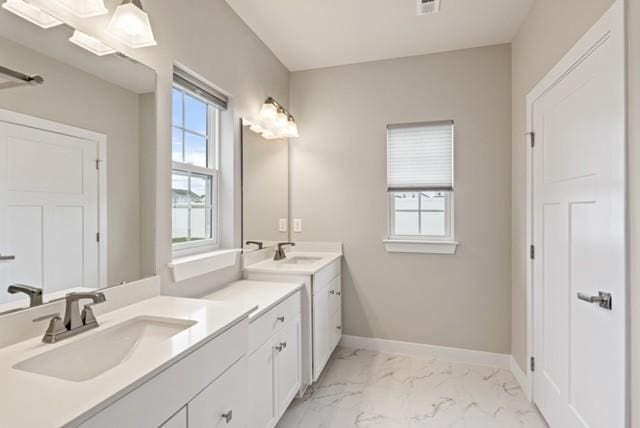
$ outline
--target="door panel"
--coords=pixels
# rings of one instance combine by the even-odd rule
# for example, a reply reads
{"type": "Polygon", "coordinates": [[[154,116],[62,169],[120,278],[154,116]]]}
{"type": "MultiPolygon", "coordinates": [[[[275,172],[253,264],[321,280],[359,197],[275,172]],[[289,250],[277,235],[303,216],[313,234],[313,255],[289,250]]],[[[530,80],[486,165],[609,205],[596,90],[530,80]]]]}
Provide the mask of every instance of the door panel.
{"type": "Polygon", "coordinates": [[[300,328],[300,318],[296,317],[285,325],[279,334],[279,340],[280,344],[286,343],[284,348],[277,354],[278,366],[278,415],[282,415],[286,410],[292,400],[300,389],[301,385],[301,357],[300,328]]]}
{"type": "Polygon", "coordinates": [[[275,374],[276,370],[275,363],[275,338],[271,338],[249,357],[248,366],[249,373],[248,377],[249,393],[249,400],[251,411],[249,415],[249,428],[266,428],[274,426],[276,422],[276,387],[275,374]]]}
{"type": "Polygon", "coordinates": [[[617,2],[577,46],[584,51],[579,55],[572,53],[577,62],[560,62],[566,68],[559,79],[548,87],[532,104],[532,125],[536,137],[533,152],[533,241],[537,253],[533,265],[533,350],[536,366],[533,376],[534,400],[551,426],[603,428],[626,426],[626,274],[625,199],[625,64],[622,2],[617,2]],[[613,295],[612,311],[577,298],[578,293],[596,297],[600,291],[613,295]]]}
{"type": "MultiPolygon", "coordinates": [[[[99,245],[96,238],[99,228],[98,207],[98,172],[94,164],[98,156],[98,143],[52,132],[0,122],[0,253],[16,255],[14,261],[0,263],[0,288],[4,288],[13,283],[21,283],[41,287],[48,293],[75,287],[99,288],[99,245]]],[[[23,295],[13,296],[0,292],[0,302],[16,299],[24,299],[23,295]]]]}

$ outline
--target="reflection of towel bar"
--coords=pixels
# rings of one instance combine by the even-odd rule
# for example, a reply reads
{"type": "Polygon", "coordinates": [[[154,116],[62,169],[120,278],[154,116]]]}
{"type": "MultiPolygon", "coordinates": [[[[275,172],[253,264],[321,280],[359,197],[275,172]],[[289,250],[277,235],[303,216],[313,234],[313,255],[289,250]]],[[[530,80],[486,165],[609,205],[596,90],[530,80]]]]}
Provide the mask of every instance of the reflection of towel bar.
{"type": "Polygon", "coordinates": [[[40,85],[44,83],[44,79],[39,75],[27,75],[10,69],[0,65],[0,73],[7,76],[17,81],[12,81],[0,83],[0,90],[24,85],[40,85]]]}

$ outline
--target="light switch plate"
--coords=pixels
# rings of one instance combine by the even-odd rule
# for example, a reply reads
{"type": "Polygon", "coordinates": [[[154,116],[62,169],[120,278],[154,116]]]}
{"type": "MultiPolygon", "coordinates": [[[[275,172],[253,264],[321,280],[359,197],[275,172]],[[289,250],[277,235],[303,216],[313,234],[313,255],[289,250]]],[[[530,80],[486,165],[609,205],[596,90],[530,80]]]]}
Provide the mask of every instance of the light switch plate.
{"type": "Polygon", "coordinates": [[[296,218],[293,222],[293,231],[296,233],[301,233],[302,231],[302,219],[296,218]]]}
{"type": "Polygon", "coordinates": [[[280,218],[279,221],[279,231],[282,232],[287,232],[287,219],[285,218],[280,218]]]}

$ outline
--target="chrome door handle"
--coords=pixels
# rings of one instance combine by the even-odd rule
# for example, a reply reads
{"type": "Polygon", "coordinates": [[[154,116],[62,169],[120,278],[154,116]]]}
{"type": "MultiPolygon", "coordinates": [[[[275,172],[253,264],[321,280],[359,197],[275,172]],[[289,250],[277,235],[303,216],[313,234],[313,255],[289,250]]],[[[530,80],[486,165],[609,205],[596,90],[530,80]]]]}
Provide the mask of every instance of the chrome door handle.
{"type": "Polygon", "coordinates": [[[0,255],[0,261],[16,260],[14,259],[17,258],[13,255],[0,255]]]}
{"type": "Polygon", "coordinates": [[[228,424],[232,421],[233,417],[233,412],[234,411],[230,410],[229,411],[223,414],[222,413],[222,418],[225,419],[226,423],[228,424]]]}
{"type": "Polygon", "coordinates": [[[600,291],[597,296],[592,296],[581,292],[577,293],[577,297],[581,300],[590,303],[597,303],[600,307],[608,310],[612,310],[612,296],[610,293],[602,292],[600,291]]]}

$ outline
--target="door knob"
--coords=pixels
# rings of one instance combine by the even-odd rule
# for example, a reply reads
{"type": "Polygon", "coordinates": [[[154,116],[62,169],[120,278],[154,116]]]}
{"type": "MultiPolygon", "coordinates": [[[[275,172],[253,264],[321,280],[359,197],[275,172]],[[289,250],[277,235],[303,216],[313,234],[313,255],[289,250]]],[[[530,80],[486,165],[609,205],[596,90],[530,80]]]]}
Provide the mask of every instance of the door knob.
{"type": "Polygon", "coordinates": [[[577,293],[577,297],[581,300],[590,303],[597,303],[600,307],[608,310],[612,310],[612,294],[600,291],[597,296],[592,296],[581,292],[577,293]]]}

